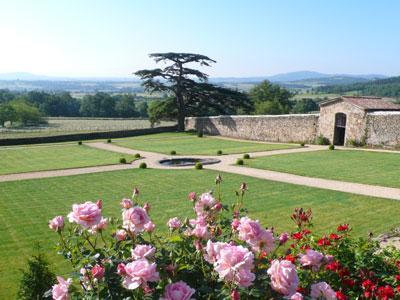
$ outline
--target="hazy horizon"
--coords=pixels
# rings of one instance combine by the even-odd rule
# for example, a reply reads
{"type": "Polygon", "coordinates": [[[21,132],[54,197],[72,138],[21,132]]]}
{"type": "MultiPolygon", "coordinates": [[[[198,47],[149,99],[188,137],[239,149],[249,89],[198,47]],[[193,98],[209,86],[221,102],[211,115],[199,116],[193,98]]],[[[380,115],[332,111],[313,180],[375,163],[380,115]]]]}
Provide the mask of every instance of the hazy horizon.
{"type": "Polygon", "coordinates": [[[82,78],[86,77],[131,78],[133,72],[139,69],[156,67],[147,54],[157,52],[189,52],[205,54],[218,62],[211,67],[202,69],[212,77],[261,77],[300,71],[311,71],[329,74],[380,74],[388,76],[399,76],[400,64],[398,57],[400,50],[400,37],[397,32],[400,24],[397,14],[400,9],[400,2],[394,0],[374,1],[355,0],[351,2],[340,0],[329,3],[316,0],[294,1],[265,1],[261,0],[247,1],[207,0],[203,2],[171,0],[167,2],[160,0],[138,1],[67,1],[1,0],[0,33],[3,45],[0,49],[0,73],[24,72],[54,77],[82,78]]]}

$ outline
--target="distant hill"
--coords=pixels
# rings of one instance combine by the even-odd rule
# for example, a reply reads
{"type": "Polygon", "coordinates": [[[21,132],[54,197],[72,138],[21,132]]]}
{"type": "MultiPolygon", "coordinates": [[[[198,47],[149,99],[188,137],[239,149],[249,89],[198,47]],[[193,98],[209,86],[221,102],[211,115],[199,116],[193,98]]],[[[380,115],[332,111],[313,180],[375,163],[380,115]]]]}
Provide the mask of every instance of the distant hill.
{"type": "Polygon", "coordinates": [[[400,97],[400,76],[383,79],[379,79],[361,83],[343,84],[332,85],[322,86],[314,89],[315,92],[320,93],[325,93],[342,94],[351,92],[356,93],[362,95],[366,95],[386,97],[400,97]]]}

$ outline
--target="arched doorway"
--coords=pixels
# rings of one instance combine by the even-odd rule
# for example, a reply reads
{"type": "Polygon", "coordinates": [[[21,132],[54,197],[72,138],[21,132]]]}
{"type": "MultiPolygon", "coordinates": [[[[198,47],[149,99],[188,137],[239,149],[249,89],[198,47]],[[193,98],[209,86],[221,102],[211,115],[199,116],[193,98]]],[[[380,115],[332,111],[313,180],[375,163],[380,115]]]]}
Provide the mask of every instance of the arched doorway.
{"type": "Polygon", "coordinates": [[[333,141],[334,145],[344,145],[345,140],[346,120],[346,114],[342,113],[336,113],[335,116],[335,122],[334,137],[333,141]]]}

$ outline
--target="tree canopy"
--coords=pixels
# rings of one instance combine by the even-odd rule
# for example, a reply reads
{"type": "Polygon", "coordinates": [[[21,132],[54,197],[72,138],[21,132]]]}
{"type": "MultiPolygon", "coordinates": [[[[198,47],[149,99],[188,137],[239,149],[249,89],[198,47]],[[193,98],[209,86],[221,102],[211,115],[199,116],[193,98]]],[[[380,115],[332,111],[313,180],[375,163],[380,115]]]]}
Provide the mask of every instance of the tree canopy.
{"type": "Polygon", "coordinates": [[[246,96],[239,92],[220,87],[207,83],[208,75],[196,69],[188,68],[187,64],[196,64],[209,67],[215,61],[208,57],[200,54],[186,53],[156,53],[148,55],[158,63],[163,62],[168,64],[166,67],[149,70],[141,70],[134,73],[143,80],[143,85],[148,92],[166,92],[173,97],[175,102],[173,108],[171,99],[163,100],[168,102],[155,104],[149,109],[150,117],[154,116],[153,112],[158,111],[157,115],[161,116],[165,115],[174,116],[176,108],[176,117],[178,121],[178,130],[184,131],[185,125],[185,116],[200,115],[205,111],[219,113],[230,113],[240,107],[250,107],[250,104],[246,96]],[[164,110],[160,110],[163,106],[164,110]]]}

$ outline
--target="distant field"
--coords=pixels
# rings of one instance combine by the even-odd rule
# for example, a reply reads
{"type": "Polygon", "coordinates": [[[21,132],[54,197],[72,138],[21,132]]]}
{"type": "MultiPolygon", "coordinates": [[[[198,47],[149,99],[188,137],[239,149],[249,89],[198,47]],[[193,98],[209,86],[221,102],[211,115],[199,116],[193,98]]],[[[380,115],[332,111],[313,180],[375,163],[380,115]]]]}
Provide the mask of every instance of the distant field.
{"type": "Polygon", "coordinates": [[[57,145],[46,145],[27,147],[14,147],[0,148],[0,175],[6,174],[36,171],[61,169],[111,164],[118,164],[120,158],[124,157],[128,161],[134,160],[133,156],[92,148],[84,145],[70,144],[61,144],[57,145]]]}
{"type": "Polygon", "coordinates": [[[200,138],[195,134],[189,133],[161,133],[114,140],[116,144],[125,147],[131,148],[136,150],[149,151],[168,154],[173,150],[177,152],[177,155],[217,155],[217,151],[221,150],[224,154],[243,153],[247,152],[266,151],[282,149],[295,148],[300,146],[293,144],[277,144],[259,143],[247,141],[230,140],[207,136],[200,138]]]}
{"type": "MultiPolygon", "coordinates": [[[[8,129],[0,128],[0,139],[9,138],[44,136],[48,136],[65,134],[82,133],[100,131],[111,131],[128,130],[146,128],[150,128],[150,122],[147,120],[137,119],[133,119],[87,118],[48,118],[48,125],[37,127],[27,127],[19,129],[8,129]]],[[[162,122],[156,126],[166,126],[175,125],[175,122],[162,122]]]]}
{"type": "MultiPolygon", "coordinates": [[[[72,204],[92,200],[103,199],[103,216],[120,216],[121,210],[119,203],[121,198],[130,196],[133,186],[139,187],[142,201],[148,201],[152,207],[150,214],[157,226],[157,232],[167,232],[166,221],[175,215],[181,218],[193,216],[192,204],[185,198],[190,191],[203,192],[213,188],[215,176],[219,173],[213,171],[181,170],[132,169],[128,170],[73,176],[0,183],[0,299],[14,299],[20,276],[19,269],[25,267],[25,260],[32,252],[32,248],[35,242],[40,242],[52,261],[56,265],[55,270],[58,274],[67,275],[68,265],[57,255],[53,247],[58,238],[56,233],[50,231],[46,222],[55,215],[66,215],[71,209],[72,204]]],[[[400,202],[288,184],[264,180],[238,175],[224,173],[222,186],[223,202],[230,205],[235,199],[234,192],[243,181],[248,184],[249,190],[245,199],[245,204],[251,217],[259,220],[265,226],[274,226],[277,232],[294,230],[294,226],[289,217],[295,207],[313,208],[315,229],[319,233],[335,229],[338,224],[349,223],[354,227],[353,234],[357,236],[366,236],[370,230],[377,234],[387,231],[400,224],[398,217],[400,210],[400,202]]],[[[107,237],[115,227],[110,225],[106,232],[107,237]]]]}
{"type": "Polygon", "coordinates": [[[363,151],[345,150],[340,150],[330,151],[327,150],[304,153],[296,153],[254,158],[245,162],[251,167],[295,174],[298,175],[338,180],[368,184],[400,188],[400,153],[384,153],[363,151]]]}

